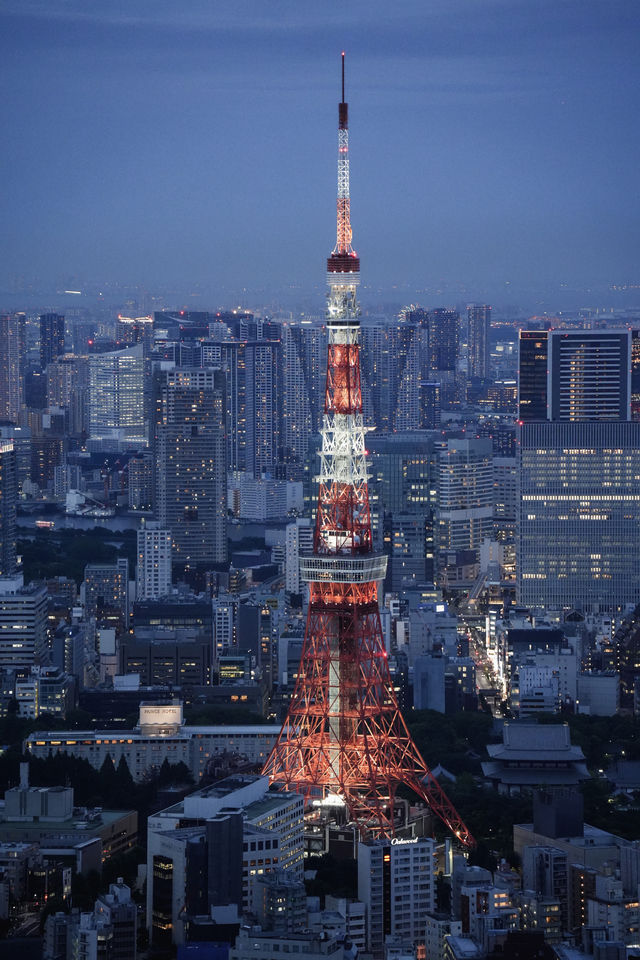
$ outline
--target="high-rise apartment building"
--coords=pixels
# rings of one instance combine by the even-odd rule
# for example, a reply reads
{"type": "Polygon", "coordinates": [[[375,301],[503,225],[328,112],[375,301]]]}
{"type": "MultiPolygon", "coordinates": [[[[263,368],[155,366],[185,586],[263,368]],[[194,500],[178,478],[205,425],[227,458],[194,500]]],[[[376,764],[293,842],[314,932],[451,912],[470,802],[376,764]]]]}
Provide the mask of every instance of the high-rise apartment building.
{"type": "Polygon", "coordinates": [[[222,370],[177,367],[160,374],[156,385],[158,423],[155,429],[157,517],[162,528],[170,531],[173,544],[173,562],[188,567],[212,566],[227,561],[227,502],[226,425],[226,377],[222,370]]]}
{"type": "Polygon", "coordinates": [[[153,318],[150,316],[128,317],[119,315],[116,324],[116,338],[119,345],[134,345],[138,343],[143,343],[145,353],[150,350],[153,342],[153,318]]]}
{"type": "Polygon", "coordinates": [[[282,329],[281,375],[282,387],[281,434],[280,438],[281,450],[279,458],[286,466],[286,475],[288,479],[301,479],[308,448],[309,438],[311,430],[311,408],[303,361],[303,326],[284,323],[282,329]]]}
{"type": "Polygon", "coordinates": [[[16,473],[17,493],[21,492],[24,482],[31,479],[31,445],[32,437],[30,428],[11,424],[0,425],[0,441],[11,441],[14,447],[16,462],[16,473]]]}
{"type": "Polygon", "coordinates": [[[65,317],[56,313],[47,313],[40,316],[39,320],[40,328],[40,369],[45,372],[49,363],[65,353],[65,317]]]}
{"type": "Polygon", "coordinates": [[[435,308],[429,312],[429,341],[430,365],[432,370],[447,371],[452,372],[456,370],[458,354],[460,317],[457,311],[445,308],[435,308]]]}
{"type": "Polygon", "coordinates": [[[68,433],[78,435],[89,431],[89,362],[87,357],[70,354],[51,361],[46,368],[47,390],[47,407],[64,409],[67,415],[68,433]]]}
{"type": "Polygon", "coordinates": [[[13,575],[16,569],[16,521],[17,499],[17,483],[16,454],[13,442],[9,440],[2,440],[0,444],[0,577],[5,577],[13,575]]]}
{"type": "Polygon", "coordinates": [[[140,526],[137,535],[136,600],[155,600],[168,595],[171,589],[172,536],[169,530],[163,529],[157,521],[148,521],[140,526]]]}
{"type": "Polygon", "coordinates": [[[245,352],[246,364],[246,392],[247,470],[257,477],[275,472],[280,440],[278,375],[281,356],[281,342],[273,340],[264,340],[259,342],[247,343],[245,352]]]}
{"type": "Polygon", "coordinates": [[[25,339],[25,315],[21,313],[0,316],[0,420],[6,420],[17,423],[21,411],[24,405],[24,381],[26,350],[25,339]]]}
{"type": "Polygon", "coordinates": [[[394,417],[393,421],[395,430],[417,430],[427,425],[424,421],[423,396],[422,385],[427,378],[428,346],[428,327],[426,322],[417,318],[416,313],[412,313],[413,320],[407,320],[397,328],[398,349],[395,351],[398,367],[395,373],[394,396],[394,417]]]}
{"type": "Polygon", "coordinates": [[[328,330],[324,323],[305,321],[301,321],[301,345],[307,395],[309,400],[312,432],[318,432],[321,426],[324,407],[324,398],[326,378],[326,363],[328,339],[328,330]]]}
{"type": "Polygon", "coordinates": [[[86,617],[111,620],[122,630],[128,629],[129,611],[129,564],[127,558],[118,558],[114,564],[87,564],[84,573],[84,602],[86,617]]]}
{"type": "Polygon", "coordinates": [[[490,342],[491,306],[484,304],[472,304],[467,307],[468,333],[468,369],[470,377],[488,378],[490,371],[490,342]]]}
{"type": "Polygon", "coordinates": [[[128,461],[127,473],[128,477],[128,505],[130,511],[150,512],[153,507],[154,475],[155,471],[153,456],[149,453],[134,457],[128,461]]]}
{"type": "Polygon", "coordinates": [[[142,343],[133,347],[122,350],[91,355],[89,359],[89,432],[92,439],[112,439],[128,446],[144,446],[147,442],[147,429],[144,413],[144,361],[142,343]]]}

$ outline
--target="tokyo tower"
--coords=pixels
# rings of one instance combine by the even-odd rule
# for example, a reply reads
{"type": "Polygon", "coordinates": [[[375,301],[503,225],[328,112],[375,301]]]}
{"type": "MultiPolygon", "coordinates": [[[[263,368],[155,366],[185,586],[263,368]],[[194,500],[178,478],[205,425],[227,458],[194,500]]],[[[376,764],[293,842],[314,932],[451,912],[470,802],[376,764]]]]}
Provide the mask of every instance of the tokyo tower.
{"type": "Polygon", "coordinates": [[[378,607],[378,584],[385,576],[387,557],[373,549],[361,390],[358,306],[359,260],[351,242],[348,136],[348,106],[344,98],[344,57],[342,53],[342,100],[339,105],[337,243],[327,262],[329,288],[327,314],[329,340],[318,499],[313,553],[300,556],[301,575],[309,585],[310,597],[301,662],[287,717],[263,771],[275,785],[304,794],[309,801],[318,798],[346,805],[350,817],[365,834],[391,835],[394,831],[394,800],[399,784],[410,786],[466,847],[475,842],[413,743],[399,708],[389,672],[378,607]]]}

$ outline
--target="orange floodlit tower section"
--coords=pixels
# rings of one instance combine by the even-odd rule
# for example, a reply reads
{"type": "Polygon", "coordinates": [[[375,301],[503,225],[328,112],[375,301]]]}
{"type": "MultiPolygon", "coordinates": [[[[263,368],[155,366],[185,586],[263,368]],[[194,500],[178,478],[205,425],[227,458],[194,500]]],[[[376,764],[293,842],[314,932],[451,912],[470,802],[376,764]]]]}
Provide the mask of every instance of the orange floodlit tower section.
{"type": "Polygon", "coordinates": [[[364,834],[393,835],[395,826],[395,794],[400,783],[413,788],[465,846],[473,846],[474,840],[417,750],[400,712],[389,671],[378,608],[378,587],[386,572],[387,557],[373,549],[360,372],[360,326],[355,293],[359,278],[359,261],[351,246],[348,152],[348,110],[344,98],[344,57],[343,53],[343,94],[339,109],[337,246],[328,260],[328,297],[327,322],[329,341],[318,500],[313,552],[300,555],[301,576],[309,585],[310,597],[301,662],[287,717],[264,771],[275,785],[304,794],[307,800],[345,806],[364,834]]]}

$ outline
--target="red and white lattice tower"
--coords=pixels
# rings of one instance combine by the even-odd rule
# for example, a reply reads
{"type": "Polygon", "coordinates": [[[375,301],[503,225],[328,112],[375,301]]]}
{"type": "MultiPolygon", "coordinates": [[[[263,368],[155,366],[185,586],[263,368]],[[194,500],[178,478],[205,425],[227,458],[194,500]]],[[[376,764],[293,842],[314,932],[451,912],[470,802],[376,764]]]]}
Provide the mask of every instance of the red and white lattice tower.
{"type": "Polygon", "coordinates": [[[388,835],[394,832],[394,799],[399,783],[411,787],[467,847],[473,845],[473,838],[415,747],[402,716],[392,684],[382,634],[378,603],[378,585],[385,575],[387,558],[373,549],[362,404],[356,290],[359,280],[359,260],[351,245],[348,143],[348,106],[344,99],[344,53],[342,63],[342,101],[339,106],[337,244],[327,263],[329,285],[327,319],[329,342],[318,501],[313,553],[300,555],[301,576],[309,584],[310,598],[302,656],[288,715],[264,770],[275,785],[304,794],[310,801],[317,798],[346,804],[351,818],[367,833],[388,835]]]}

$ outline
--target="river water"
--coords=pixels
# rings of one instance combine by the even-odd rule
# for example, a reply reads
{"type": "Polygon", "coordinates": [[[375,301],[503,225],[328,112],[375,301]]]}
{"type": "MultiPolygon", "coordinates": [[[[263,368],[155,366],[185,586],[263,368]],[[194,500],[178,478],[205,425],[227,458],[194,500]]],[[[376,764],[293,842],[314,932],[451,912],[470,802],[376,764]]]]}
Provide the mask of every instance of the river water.
{"type": "Polygon", "coordinates": [[[36,521],[41,520],[53,521],[55,525],[53,529],[91,530],[97,527],[107,531],[120,532],[128,530],[137,530],[139,526],[141,517],[137,516],[122,515],[103,518],[68,516],[62,513],[49,514],[19,515],[17,519],[18,530],[37,530],[36,521]]]}

